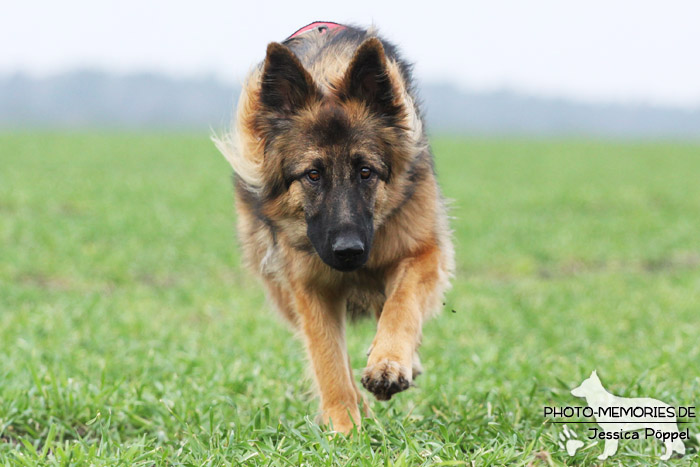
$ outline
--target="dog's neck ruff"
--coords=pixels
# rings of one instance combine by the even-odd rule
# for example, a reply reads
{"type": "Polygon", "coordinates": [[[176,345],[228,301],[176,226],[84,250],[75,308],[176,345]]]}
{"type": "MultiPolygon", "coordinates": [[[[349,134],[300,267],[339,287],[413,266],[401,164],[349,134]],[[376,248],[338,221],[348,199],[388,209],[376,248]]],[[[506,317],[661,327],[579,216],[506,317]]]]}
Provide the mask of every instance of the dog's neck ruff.
{"type": "Polygon", "coordinates": [[[301,28],[288,37],[287,40],[291,39],[306,33],[313,31],[323,34],[334,29],[345,29],[346,27],[340,24],[333,22],[322,22],[318,21],[309,24],[301,28]]]}

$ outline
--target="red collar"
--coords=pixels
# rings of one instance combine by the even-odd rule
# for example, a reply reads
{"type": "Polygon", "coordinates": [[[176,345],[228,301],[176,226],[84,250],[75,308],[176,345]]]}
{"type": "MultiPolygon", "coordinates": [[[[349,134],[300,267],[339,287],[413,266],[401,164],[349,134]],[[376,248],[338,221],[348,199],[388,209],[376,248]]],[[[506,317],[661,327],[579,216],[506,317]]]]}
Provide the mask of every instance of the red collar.
{"type": "Polygon", "coordinates": [[[324,34],[329,31],[335,29],[345,29],[346,27],[340,24],[333,22],[322,22],[318,21],[309,24],[301,28],[295,32],[290,36],[286,39],[290,39],[313,30],[317,30],[319,34],[324,34]]]}

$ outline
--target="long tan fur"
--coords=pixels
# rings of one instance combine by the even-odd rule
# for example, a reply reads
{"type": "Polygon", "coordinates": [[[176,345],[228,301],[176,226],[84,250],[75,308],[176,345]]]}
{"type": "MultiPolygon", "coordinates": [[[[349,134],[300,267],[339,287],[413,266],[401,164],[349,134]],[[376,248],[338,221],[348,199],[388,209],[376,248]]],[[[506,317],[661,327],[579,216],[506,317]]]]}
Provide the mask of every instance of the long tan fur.
{"type": "Polygon", "coordinates": [[[233,167],[237,178],[236,198],[239,235],[246,263],[261,278],[278,310],[303,336],[320,394],[322,419],[344,434],[361,424],[360,409],[367,405],[354,379],[345,342],[347,309],[371,312],[377,319],[377,330],[362,377],[362,384],[380,400],[409,387],[421,368],[417,356],[423,322],[439,309],[454,266],[453,250],[444,202],[439,191],[422,122],[404,65],[374,32],[350,28],[345,31],[311,32],[268,48],[268,58],[248,76],[240,96],[234,131],[216,139],[216,145],[233,167]],[[324,263],[308,242],[304,205],[309,196],[301,182],[282,182],[282,171],[305,164],[306,159],[329,157],[322,146],[309,146],[308,141],[320,125],[337,116],[357,135],[367,135],[369,143],[357,137],[344,144],[357,144],[357,150],[374,154],[392,169],[387,181],[378,183],[373,204],[374,239],[367,263],[355,272],[341,272],[324,263]],[[301,79],[314,83],[314,93],[286,122],[287,134],[274,129],[282,114],[262,105],[261,85],[273,66],[268,63],[277,55],[301,70],[301,79]],[[375,115],[368,106],[349,98],[349,71],[360,52],[380,54],[386,75],[390,82],[398,117],[390,124],[375,115]]]}

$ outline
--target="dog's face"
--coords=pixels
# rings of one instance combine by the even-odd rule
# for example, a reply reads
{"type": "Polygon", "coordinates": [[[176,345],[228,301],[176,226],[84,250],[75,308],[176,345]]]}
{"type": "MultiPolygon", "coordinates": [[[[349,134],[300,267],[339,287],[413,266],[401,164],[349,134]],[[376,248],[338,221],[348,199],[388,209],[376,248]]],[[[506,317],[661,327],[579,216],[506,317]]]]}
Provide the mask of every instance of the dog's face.
{"type": "Polygon", "coordinates": [[[331,84],[332,93],[324,95],[291,51],[280,44],[270,44],[264,67],[260,92],[261,113],[258,123],[265,142],[265,162],[270,184],[276,192],[268,194],[268,199],[275,199],[277,218],[285,216],[288,235],[300,249],[309,244],[326,264],[340,271],[351,271],[361,267],[368,261],[376,225],[385,213],[396,149],[402,145],[396,141],[403,130],[396,125],[402,115],[402,107],[397,102],[395,88],[387,74],[385,54],[379,41],[370,39],[358,49],[343,76],[342,82],[331,84]],[[302,221],[305,227],[304,238],[300,235],[302,221]]]}
{"type": "Polygon", "coordinates": [[[285,182],[289,187],[289,202],[303,209],[307,237],[322,260],[333,268],[343,271],[351,271],[365,264],[369,256],[374,233],[374,214],[378,191],[383,190],[389,176],[389,168],[371,138],[362,138],[357,125],[352,125],[345,112],[335,107],[321,109],[312,128],[300,132],[294,131],[300,142],[306,139],[305,144],[297,144],[297,157],[284,158],[282,171],[285,182]]]}

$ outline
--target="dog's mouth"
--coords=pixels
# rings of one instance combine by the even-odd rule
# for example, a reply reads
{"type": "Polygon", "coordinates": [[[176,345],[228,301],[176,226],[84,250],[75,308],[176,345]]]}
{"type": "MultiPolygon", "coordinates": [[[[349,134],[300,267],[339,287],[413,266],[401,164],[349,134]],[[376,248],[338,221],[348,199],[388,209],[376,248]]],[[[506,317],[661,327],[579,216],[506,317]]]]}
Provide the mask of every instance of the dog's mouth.
{"type": "Polygon", "coordinates": [[[369,254],[370,246],[363,242],[341,242],[335,241],[333,245],[323,248],[318,248],[314,245],[316,252],[322,261],[329,266],[334,269],[341,272],[351,272],[359,269],[365,265],[369,258],[369,254]]]}
{"type": "Polygon", "coordinates": [[[369,256],[368,252],[363,252],[359,254],[347,256],[339,256],[336,254],[322,254],[317,251],[321,260],[333,269],[343,272],[351,272],[359,269],[365,265],[369,256]]]}
{"type": "Polygon", "coordinates": [[[351,272],[359,269],[367,262],[366,258],[361,260],[345,260],[335,261],[331,264],[327,262],[328,265],[337,270],[343,272],[351,272]]]}

